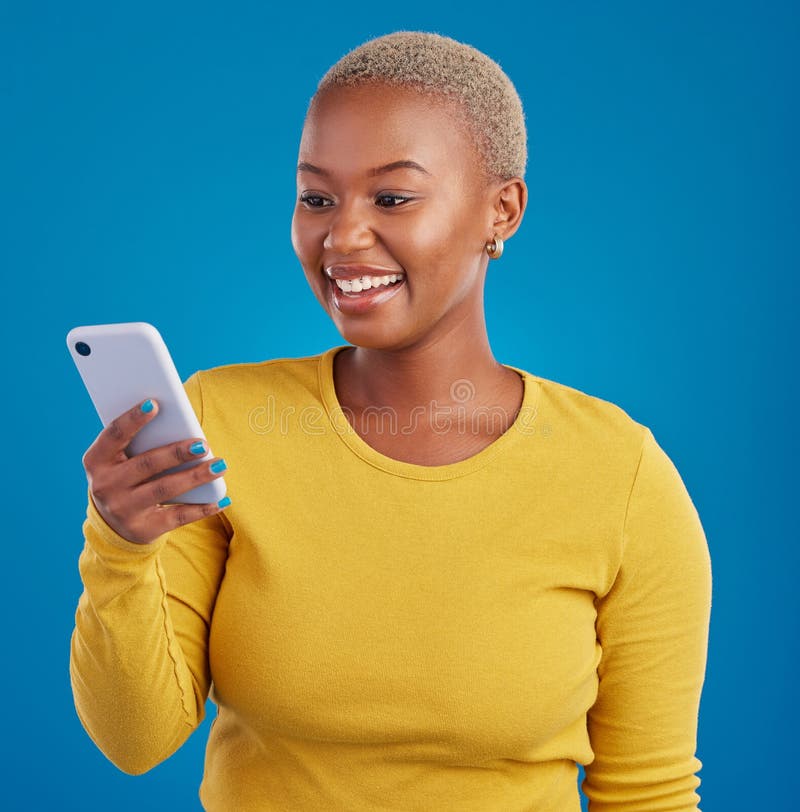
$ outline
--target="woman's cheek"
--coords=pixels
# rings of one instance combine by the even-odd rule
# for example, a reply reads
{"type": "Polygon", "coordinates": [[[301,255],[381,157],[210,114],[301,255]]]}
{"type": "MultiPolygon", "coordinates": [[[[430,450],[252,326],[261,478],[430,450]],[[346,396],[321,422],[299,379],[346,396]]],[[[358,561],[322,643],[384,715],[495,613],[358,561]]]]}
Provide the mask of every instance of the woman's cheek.
{"type": "Polygon", "coordinates": [[[317,239],[316,231],[320,231],[318,227],[315,228],[313,224],[309,223],[303,212],[296,210],[293,216],[291,226],[291,239],[294,250],[298,257],[304,265],[311,257],[315,250],[321,250],[322,246],[321,238],[319,241],[319,246],[315,246],[317,239]]]}

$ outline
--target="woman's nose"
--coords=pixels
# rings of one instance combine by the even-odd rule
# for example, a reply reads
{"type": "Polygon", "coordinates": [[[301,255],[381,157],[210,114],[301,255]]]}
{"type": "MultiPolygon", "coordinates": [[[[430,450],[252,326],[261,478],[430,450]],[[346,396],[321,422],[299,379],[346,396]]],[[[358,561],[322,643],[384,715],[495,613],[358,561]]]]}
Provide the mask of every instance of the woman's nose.
{"type": "Polygon", "coordinates": [[[357,206],[352,205],[345,207],[340,204],[340,208],[332,219],[323,244],[324,248],[342,255],[366,249],[372,246],[374,242],[374,236],[369,222],[363,211],[359,211],[357,206]]]}

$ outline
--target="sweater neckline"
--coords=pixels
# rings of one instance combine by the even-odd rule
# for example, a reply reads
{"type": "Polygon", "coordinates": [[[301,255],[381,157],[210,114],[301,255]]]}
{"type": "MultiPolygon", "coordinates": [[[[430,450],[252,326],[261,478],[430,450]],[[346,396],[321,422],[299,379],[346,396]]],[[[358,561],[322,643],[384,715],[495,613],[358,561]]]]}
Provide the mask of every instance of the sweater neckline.
{"type": "Polygon", "coordinates": [[[371,446],[358,434],[350,423],[336,393],[333,372],[335,355],[352,345],[341,345],[330,348],[319,356],[318,375],[319,388],[328,419],[333,430],[353,453],[369,464],[392,475],[419,480],[444,480],[456,478],[476,471],[507,450],[522,437],[535,433],[534,423],[541,386],[537,378],[524,370],[508,364],[502,365],[520,374],[524,385],[523,401],[513,423],[501,436],[475,454],[465,459],[446,464],[429,466],[398,460],[384,454],[371,446]]]}

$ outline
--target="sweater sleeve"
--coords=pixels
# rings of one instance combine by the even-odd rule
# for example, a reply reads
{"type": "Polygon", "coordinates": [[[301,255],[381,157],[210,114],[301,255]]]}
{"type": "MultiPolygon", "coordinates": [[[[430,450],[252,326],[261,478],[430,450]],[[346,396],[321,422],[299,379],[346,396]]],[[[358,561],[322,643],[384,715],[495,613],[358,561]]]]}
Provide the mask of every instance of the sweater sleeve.
{"type": "MultiPolygon", "coordinates": [[[[134,543],[117,534],[105,521],[93,502],[89,488],[86,519],[83,525],[84,545],[78,564],[84,588],[77,607],[70,649],[70,675],[76,711],[84,727],[99,749],[119,768],[129,774],[142,774],[175,752],[202,721],[211,681],[208,659],[208,635],[214,605],[225,566],[229,536],[220,513],[174,529],[146,545],[134,543]]],[[[192,374],[183,385],[202,423],[202,404],[199,373],[192,374]]]]}
{"type": "Polygon", "coordinates": [[[588,730],[595,760],[586,766],[582,788],[588,798],[590,812],[684,812],[697,811],[700,761],[695,755],[699,706],[705,671],[711,604],[711,565],[706,539],[698,514],[673,463],[646,428],[638,469],[632,487],[623,526],[623,555],[614,583],[606,595],[596,598],[596,632],[603,653],[598,667],[599,683],[597,700],[588,713],[588,730]]]}

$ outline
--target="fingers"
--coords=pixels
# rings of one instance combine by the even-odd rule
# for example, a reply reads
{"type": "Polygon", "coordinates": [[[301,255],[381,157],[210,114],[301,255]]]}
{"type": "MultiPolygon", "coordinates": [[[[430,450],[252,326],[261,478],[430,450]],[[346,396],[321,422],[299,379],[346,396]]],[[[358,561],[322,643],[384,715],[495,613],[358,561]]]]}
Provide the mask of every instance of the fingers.
{"type": "Polygon", "coordinates": [[[119,480],[125,484],[132,487],[139,485],[161,475],[166,471],[182,464],[201,460],[208,451],[208,445],[200,438],[177,441],[135,455],[124,461],[117,473],[119,480]]]}
{"type": "Polygon", "coordinates": [[[126,526],[126,537],[140,543],[149,543],[162,535],[185,525],[220,512],[223,508],[216,503],[192,504],[182,503],[173,505],[158,505],[137,514],[126,526]]]}
{"type": "Polygon", "coordinates": [[[105,520],[119,535],[137,543],[148,543],[172,529],[218,512],[231,502],[226,498],[220,503],[162,505],[192,489],[221,476],[226,469],[225,462],[216,458],[203,460],[209,448],[202,438],[177,441],[128,457],[125,451],[135,436],[158,412],[158,404],[148,399],[120,415],[103,429],[84,455],[83,462],[94,503],[105,520]],[[178,465],[182,470],[172,471],[178,465]]]}
{"type": "Polygon", "coordinates": [[[84,455],[83,462],[86,469],[108,461],[123,462],[128,458],[124,451],[138,432],[143,427],[158,414],[158,403],[149,399],[136,405],[111,421],[100,433],[84,455]]]}
{"type": "MultiPolygon", "coordinates": [[[[217,458],[212,458],[186,468],[180,471],[162,474],[153,479],[141,483],[132,488],[129,498],[130,504],[136,509],[142,510],[155,505],[160,505],[178,497],[187,491],[223,476],[227,469],[224,461],[217,458]]],[[[128,463],[132,463],[138,458],[134,457],[128,463]]],[[[170,447],[166,445],[165,451],[170,447]]]]}
{"type": "Polygon", "coordinates": [[[98,509],[106,522],[120,535],[130,541],[141,544],[148,544],[165,534],[182,526],[218,513],[229,504],[229,500],[221,500],[222,506],[217,503],[190,504],[186,503],[167,506],[157,505],[142,511],[132,510],[129,504],[121,503],[119,511],[110,504],[98,505],[98,509]]]}

